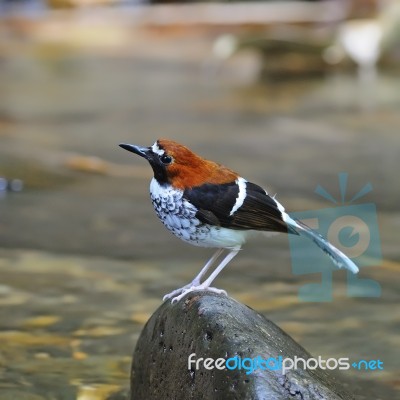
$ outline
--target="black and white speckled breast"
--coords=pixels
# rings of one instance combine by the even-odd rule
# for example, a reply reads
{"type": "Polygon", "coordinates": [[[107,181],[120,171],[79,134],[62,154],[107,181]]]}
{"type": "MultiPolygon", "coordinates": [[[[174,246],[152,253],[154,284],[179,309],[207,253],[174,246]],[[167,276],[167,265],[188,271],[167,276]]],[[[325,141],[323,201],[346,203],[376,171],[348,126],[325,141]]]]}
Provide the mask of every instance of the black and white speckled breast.
{"type": "Polygon", "coordinates": [[[185,199],[183,197],[183,191],[172,187],[168,185],[161,185],[153,178],[150,185],[150,193],[153,206],[158,216],[165,226],[176,236],[183,240],[192,244],[202,246],[207,245],[207,239],[210,232],[210,226],[202,224],[200,220],[196,218],[196,208],[185,199]]]}

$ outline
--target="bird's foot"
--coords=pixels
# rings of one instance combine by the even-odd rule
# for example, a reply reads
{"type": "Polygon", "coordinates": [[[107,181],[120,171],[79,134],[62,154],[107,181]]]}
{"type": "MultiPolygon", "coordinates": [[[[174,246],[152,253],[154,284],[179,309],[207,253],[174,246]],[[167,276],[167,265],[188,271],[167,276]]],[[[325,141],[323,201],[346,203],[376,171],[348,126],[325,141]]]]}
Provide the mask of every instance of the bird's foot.
{"type": "Polygon", "coordinates": [[[176,289],[169,293],[163,296],[163,301],[170,299],[178,295],[179,295],[186,290],[191,289],[189,288],[194,287],[200,285],[200,282],[196,283],[197,282],[192,282],[180,288],[176,289]]]}
{"type": "Polygon", "coordinates": [[[168,299],[172,298],[171,302],[172,304],[176,304],[178,302],[187,294],[194,291],[205,290],[211,291],[215,293],[227,295],[227,293],[225,290],[216,288],[214,287],[205,286],[204,284],[195,285],[189,284],[190,285],[185,285],[184,287],[177,289],[168,294],[166,294],[163,298],[164,301],[168,299]]]}

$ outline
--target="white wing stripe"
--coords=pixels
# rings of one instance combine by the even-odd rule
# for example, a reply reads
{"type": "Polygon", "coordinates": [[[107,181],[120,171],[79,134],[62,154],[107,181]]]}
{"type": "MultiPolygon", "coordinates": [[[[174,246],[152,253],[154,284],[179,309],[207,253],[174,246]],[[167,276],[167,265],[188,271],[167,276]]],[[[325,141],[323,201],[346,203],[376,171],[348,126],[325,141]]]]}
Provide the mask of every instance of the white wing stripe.
{"type": "Polygon", "coordinates": [[[246,185],[247,187],[246,181],[245,179],[240,177],[236,181],[237,186],[238,184],[239,190],[238,196],[235,203],[230,213],[230,216],[232,216],[243,204],[247,194],[246,185]]]}

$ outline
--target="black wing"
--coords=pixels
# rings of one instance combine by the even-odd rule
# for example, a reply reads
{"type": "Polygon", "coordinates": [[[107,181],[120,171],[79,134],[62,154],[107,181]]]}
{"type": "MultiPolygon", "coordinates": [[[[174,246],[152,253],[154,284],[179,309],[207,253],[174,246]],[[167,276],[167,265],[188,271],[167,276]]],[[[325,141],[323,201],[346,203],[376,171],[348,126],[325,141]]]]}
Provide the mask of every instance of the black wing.
{"type": "Polygon", "coordinates": [[[239,192],[239,187],[235,182],[224,184],[206,184],[190,189],[185,190],[184,197],[190,201],[198,210],[196,216],[200,221],[210,224],[233,229],[270,231],[287,233],[292,231],[283,220],[282,214],[277,205],[276,201],[272,198],[259,186],[246,181],[246,196],[242,205],[231,216],[230,214],[236,202],[239,192]]]}

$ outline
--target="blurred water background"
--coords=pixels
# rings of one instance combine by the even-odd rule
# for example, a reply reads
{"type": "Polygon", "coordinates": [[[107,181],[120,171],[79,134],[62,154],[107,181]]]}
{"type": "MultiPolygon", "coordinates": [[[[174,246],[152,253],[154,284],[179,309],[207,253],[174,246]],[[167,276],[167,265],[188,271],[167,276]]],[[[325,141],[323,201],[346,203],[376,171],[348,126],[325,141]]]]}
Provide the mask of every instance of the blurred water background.
{"type": "Polygon", "coordinates": [[[230,166],[277,196],[290,212],[332,207],[330,202],[314,193],[315,186],[322,185],[336,198],[340,198],[337,176],[341,171],[349,174],[348,190],[350,198],[369,181],[374,189],[364,199],[377,205],[383,261],[361,271],[362,276],[379,282],[383,290],[380,298],[349,298],[346,294],[346,273],[334,272],[334,299],[327,303],[310,303],[299,300],[298,291],[303,283],[318,282],[318,276],[293,275],[287,237],[260,238],[248,245],[215,282],[232,296],[275,321],[315,356],[378,359],[384,361],[384,371],[346,371],[340,376],[349,382],[358,381],[372,399],[396,399],[400,388],[399,236],[400,70],[400,5],[398,1],[360,1],[158,4],[90,0],[8,1],[1,2],[0,55],[0,399],[126,399],[131,355],[140,330],[161,302],[163,294],[190,281],[213,251],[188,246],[170,235],[158,221],[147,194],[151,171],[147,164],[117,147],[120,142],[150,145],[159,137],[167,137],[186,144],[200,154],[230,166]]]}

